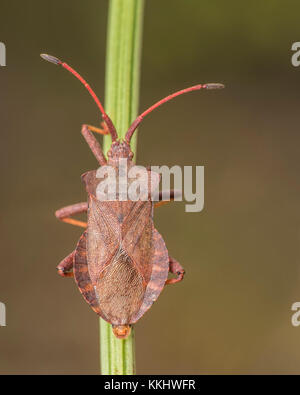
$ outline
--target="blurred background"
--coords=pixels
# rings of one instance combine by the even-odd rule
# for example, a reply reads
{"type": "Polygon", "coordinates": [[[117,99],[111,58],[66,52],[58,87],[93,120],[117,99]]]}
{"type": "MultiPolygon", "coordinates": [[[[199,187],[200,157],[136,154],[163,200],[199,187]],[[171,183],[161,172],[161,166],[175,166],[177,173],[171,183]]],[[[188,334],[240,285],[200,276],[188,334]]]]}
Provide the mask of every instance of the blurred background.
{"type": "MultiPolygon", "coordinates": [[[[224,91],[192,93],[177,99],[150,115],[139,130],[137,163],[145,165],[205,165],[205,209],[199,213],[185,213],[184,203],[171,204],[156,210],[155,220],[172,256],[179,260],[187,272],[184,282],[164,290],[158,301],[136,326],[137,374],[300,373],[300,328],[291,325],[292,304],[300,300],[300,214],[299,207],[300,135],[299,131],[300,69],[291,65],[291,43],[300,41],[299,28],[300,3],[296,1],[216,1],[146,0],[142,62],[140,111],[171,92],[200,82],[222,82],[227,86],[224,91]]],[[[65,71],[39,59],[40,52],[47,52],[64,59],[84,75],[102,98],[104,90],[106,30],[108,1],[29,0],[25,2],[1,0],[0,39],[7,47],[7,67],[0,67],[1,171],[1,236],[0,299],[7,307],[7,327],[0,327],[0,373],[47,374],[62,373],[97,374],[99,370],[98,318],[84,301],[72,279],[61,279],[54,268],[76,245],[82,229],[60,223],[54,216],[55,210],[65,205],[86,200],[80,174],[96,167],[96,163],[80,133],[81,123],[100,124],[96,106],[80,84],[65,71]]]]}

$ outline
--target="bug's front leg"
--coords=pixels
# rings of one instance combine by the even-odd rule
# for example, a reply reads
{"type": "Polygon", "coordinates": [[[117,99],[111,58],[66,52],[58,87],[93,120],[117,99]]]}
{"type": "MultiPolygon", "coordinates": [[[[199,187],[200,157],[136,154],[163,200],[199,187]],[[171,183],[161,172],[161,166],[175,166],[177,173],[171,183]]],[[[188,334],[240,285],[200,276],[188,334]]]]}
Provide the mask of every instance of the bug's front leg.
{"type": "Polygon", "coordinates": [[[104,155],[101,147],[95,136],[91,133],[94,132],[104,135],[109,133],[108,132],[107,128],[101,129],[88,125],[84,124],[82,127],[81,132],[86,141],[98,162],[101,166],[106,165],[107,161],[104,155]]]}
{"type": "Polygon", "coordinates": [[[165,284],[173,284],[182,281],[184,277],[185,271],[178,261],[173,258],[169,256],[169,272],[178,276],[175,278],[168,279],[165,284]]]}
{"type": "Polygon", "coordinates": [[[91,125],[86,125],[89,130],[96,133],[103,135],[107,135],[110,134],[110,133],[106,124],[103,120],[101,123],[101,125],[102,129],[91,125]]]}
{"type": "Polygon", "coordinates": [[[57,218],[66,223],[67,223],[85,228],[87,227],[87,223],[70,218],[72,216],[80,213],[87,212],[88,207],[88,203],[86,202],[83,202],[79,203],[64,207],[56,211],[55,214],[57,218]]]}
{"type": "Polygon", "coordinates": [[[61,261],[57,267],[58,274],[62,276],[63,277],[73,277],[73,263],[75,251],[74,251],[61,261]]]}

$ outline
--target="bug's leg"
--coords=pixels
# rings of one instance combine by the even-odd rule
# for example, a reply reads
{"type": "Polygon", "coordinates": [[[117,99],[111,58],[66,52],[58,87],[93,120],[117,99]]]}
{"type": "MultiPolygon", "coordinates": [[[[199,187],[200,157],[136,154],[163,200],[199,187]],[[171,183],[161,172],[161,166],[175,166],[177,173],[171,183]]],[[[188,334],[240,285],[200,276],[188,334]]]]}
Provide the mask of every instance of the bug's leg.
{"type": "Polygon", "coordinates": [[[177,190],[172,190],[168,191],[160,191],[157,196],[157,197],[153,199],[159,201],[155,203],[154,207],[156,208],[166,204],[173,200],[182,196],[182,192],[177,190]],[[168,200],[164,200],[165,198],[170,199],[168,200]]]}
{"type": "Polygon", "coordinates": [[[99,129],[92,126],[86,125],[84,124],[82,127],[81,132],[86,141],[98,162],[101,166],[107,164],[107,162],[102,150],[100,144],[92,133],[92,131],[98,133],[103,134],[107,134],[105,130],[106,129],[99,129]]]}
{"type": "Polygon", "coordinates": [[[74,251],[71,253],[65,258],[61,261],[57,267],[58,274],[62,276],[63,277],[73,277],[73,261],[75,253],[75,251],[74,251]]]}
{"type": "Polygon", "coordinates": [[[91,126],[93,125],[86,125],[89,130],[96,133],[103,135],[107,135],[110,134],[110,133],[106,124],[103,120],[101,123],[101,125],[102,129],[101,129],[97,127],[91,126]]]}
{"type": "Polygon", "coordinates": [[[85,228],[87,227],[87,223],[70,218],[72,216],[80,213],[87,212],[88,207],[88,203],[86,202],[81,202],[83,203],[79,203],[64,207],[60,209],[55,212],[56,217],[62,221],[73,225],[78,226],[85,228]]]}
{"type": "Polygon", "coordinates": [[[184,277],[185,271],[178,261],[169,256],[169,272],[173,274],[175,274],[178,276],[175,278],[173,278],[166,280],[166,284],[173,284],[182,281],[184,277]]]}

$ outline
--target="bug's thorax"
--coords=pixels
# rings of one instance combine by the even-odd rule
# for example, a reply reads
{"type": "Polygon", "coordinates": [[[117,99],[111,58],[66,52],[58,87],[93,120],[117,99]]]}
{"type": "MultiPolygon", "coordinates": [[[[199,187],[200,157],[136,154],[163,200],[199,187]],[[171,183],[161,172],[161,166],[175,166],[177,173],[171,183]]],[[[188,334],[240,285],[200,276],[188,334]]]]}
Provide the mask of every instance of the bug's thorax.
{"type": "Polygon", "coordinates": [[[120,158],[121,159],[128,162],[127,163],[128,167],[131,167],[133,163],[132,159],[134,155],[132,151],[131,150],[130,145],[125,141],[121,140],[117,140],[112,143],[110,148],[107,154],[108,158],[108,165],[115,166],[113,167],[118,167],[120,158]]]}

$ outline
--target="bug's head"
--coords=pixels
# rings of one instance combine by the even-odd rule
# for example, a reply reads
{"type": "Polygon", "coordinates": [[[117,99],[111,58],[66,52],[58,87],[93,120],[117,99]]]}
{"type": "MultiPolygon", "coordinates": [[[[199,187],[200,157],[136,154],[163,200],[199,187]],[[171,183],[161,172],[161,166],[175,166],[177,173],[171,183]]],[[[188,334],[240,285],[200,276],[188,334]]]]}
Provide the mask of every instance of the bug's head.
{"type": "Polygon", "coordinates": [[[131,150],[130,145],[127,141],[117,140],[112,143],[110,148],[108,152],[107,151],[108,160],[108,164],[111,165],[117,165],[120,158],[121,159],[127,159],[131,162],[134,155],[132,151],[131,150]]]}
{"type": "Polygon", "coordinates": [[[137,117],[132,123],[126,133],[124,141],[122,140],[118,140],[118,135],[115,127],[112,121],[105,111],[99,99],[89,85],[78,72],[77,72],[66,63],[55,57],[47,54],[41,54],[41,57],[45,60],[61,66],[73,74],[85,87],[93,98],[99,109],[102,115],[103,120],[107,127],[109,133],[112,139],[112,144],[108,152],[108,164],[114,165],[114,166],[118,164],[118,160],[124,158],[131,162],[133,157],[133,153],[130,148],[130,142],[134,133],[146,115],[147,115],[160,106],[176,97],[186,93],[203,89],[205,90],[220,89],[224,88],[224,85],[219,83],[213,83],[199,84],[176,92],[157,102],[137,117]]]}

